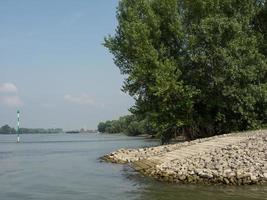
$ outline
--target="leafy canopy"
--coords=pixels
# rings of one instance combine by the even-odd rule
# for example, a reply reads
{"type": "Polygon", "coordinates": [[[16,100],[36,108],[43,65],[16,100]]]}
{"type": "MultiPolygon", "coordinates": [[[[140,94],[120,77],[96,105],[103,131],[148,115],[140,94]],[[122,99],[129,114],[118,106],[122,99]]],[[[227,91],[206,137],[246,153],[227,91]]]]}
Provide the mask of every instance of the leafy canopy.
{"type": "Polygon", "coordinates": [[[265,0],[120,0],[117,12],[118,24],[115,35],[106,37],[104,44],[114,56],[115,63],[126,77],[123,87],[124,91],[129,93],[135,100],[135,105],[129,110],[140,119],[148,119],[161,137],[163,143],[167,141],[177,133],[185,133],[189,138],[200,137],[260,127],[267,123],[267,34],[267,5],[265,0]]]}

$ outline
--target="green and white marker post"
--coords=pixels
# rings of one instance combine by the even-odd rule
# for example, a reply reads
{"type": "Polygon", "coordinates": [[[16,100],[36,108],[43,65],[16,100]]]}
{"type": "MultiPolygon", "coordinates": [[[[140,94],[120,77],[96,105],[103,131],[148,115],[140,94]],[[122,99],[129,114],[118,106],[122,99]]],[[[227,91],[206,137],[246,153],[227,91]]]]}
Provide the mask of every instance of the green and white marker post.
{"type": "Polygon", "coordinates": [[[20,112],[21,111],[17,110],[17,143],[21,142],[20,141],[19,131],[20,119],[20,112]]]}

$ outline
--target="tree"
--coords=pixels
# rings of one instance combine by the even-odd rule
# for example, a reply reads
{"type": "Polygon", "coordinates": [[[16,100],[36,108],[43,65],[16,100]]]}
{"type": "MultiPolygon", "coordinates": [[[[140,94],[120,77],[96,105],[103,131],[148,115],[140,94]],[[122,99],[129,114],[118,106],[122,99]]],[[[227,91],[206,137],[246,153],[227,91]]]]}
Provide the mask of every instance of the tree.
{"type": "Polygon", "coordinates": [[[5,125],[1,127],[0,130],[0,134],[8,134],[15,133],[15,129],[10,127],[9,125],[5,125]]]}
{"type": "Polygon", "coordinates": [[[104,44],[114,56],[115,63],[123,74],[127,75],[122,89],[135,98],[135,105],[130,110],[139,120],[148,119],[156,128],[164,144],[178,132],[186,133],[188,138],[192,138],[243,130],[259,127],[266,123],[267,86],[266,35],[266,0],[226,0],[222,1],[200,0],[120,0],[117,12],[118,25],[115,35],[106,37],[104,44]]]}
{"type": "Polygon", "coordinates": [[[98,130],[100,133],[104,133],[106,128],[106,124],[104,122],[100,122],[98,125],[98,130]]]}
{"type": "Polygon", "coordinates": [[[194,122],[197,123],[198,133],[202,134],[226,133],[232,131],[244,130],[261,126],[265,119],[260,116],[264,110],[257,110],[257,104],[261,105],[266,104],[266,97],[264,101],[262,96],[266,96],[266,74],[267,70],[266,57],[260,52],[259,48],[261,41],[261,34],[251,28],[255,16],[259,12],[261,8],[256,1],[250,0],[242,1],[236,0],[232,1],[210,1],[187,1],[188,12],[185,16],[187,22],[190,17],[191,27],[188,31],[188,53],[187,58],[188,62],[184,71],[186,83],[195,86],[200,92],[194,106],[194,122]]]}
{"type": "Polygon", "coordinates": [[[151,125],[151,123],[145,119],[143,120],[139,120],[136,116],[132,115],[126,115],[128,116],[121,117],[117,120],[108,121],[104,122],[100,122],[98,126],[98,131],[102,133],[124,133],[130,136],[134,136],[142,134],[146,134],[153,135],[155,134],[155,131],[151,125]]]}

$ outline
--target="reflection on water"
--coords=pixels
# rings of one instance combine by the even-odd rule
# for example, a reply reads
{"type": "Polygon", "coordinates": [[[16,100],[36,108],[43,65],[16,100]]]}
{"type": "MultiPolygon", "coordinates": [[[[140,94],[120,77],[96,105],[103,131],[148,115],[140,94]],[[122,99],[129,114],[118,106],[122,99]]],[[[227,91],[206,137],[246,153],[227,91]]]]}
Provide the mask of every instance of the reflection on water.
{"type": "Polygon", "coordinates": [[[220,186],[177,185],[157,182],[149,178],[144,177],[133,171],[128,165],[119,165],[102,162],[97,159],[104,154],[122,147],[140,147],[156,145],[156,141],[139,138],[131,138],[121,135],[114,135],[78,134],[72,135],[58,134],[56,135],[22,135],[22,143],[16,144],[16,136],[4,135],[0,135],[0,200],[24,200],[35,199],[46,200],[50,199],[63,200],[113,199],[142,200],[193,200],[216,199],[221,200],[225,199],[232,200],[248,200],[252,199],[263,200],[267,200],[267,186],[228,187],[220,186]]]}
{"type": "Polygon", "coordinates": [[[223,200],[225,199],[230,200],[249,200],[253,199],[258,200],[267,200],[267,188],[260,186],[239,187],[221,186],[222,187],[216,186],[207,186],[187,185],[183,185],[159,184],[161,183],[153,184],[152,182],[151,186],[146,187],[142,192],[142,199],[146,200],[150,199],[157,200],[165,199],[166,200],[172,200],[176,199],[183,200],[193,199],[204,200],[210,199],[223,200]]]}
{"type": "Polygon", "coordinates": [[[130,180],[138,184],[140,188],[138,188],[140,196],[135,199],[142,200],[203,200],[207,200],[211,199],[222,200],[267,200],[267,186],[254,185],[246,186],[234,186],[216,185],[218,186],[210,185],[206,185],[184,184],[177,184],[167,183],[156,181],[151,178],[145,177],[133,171],[133,169],[125,165],[124,170],[124,176],[130,180]]]}

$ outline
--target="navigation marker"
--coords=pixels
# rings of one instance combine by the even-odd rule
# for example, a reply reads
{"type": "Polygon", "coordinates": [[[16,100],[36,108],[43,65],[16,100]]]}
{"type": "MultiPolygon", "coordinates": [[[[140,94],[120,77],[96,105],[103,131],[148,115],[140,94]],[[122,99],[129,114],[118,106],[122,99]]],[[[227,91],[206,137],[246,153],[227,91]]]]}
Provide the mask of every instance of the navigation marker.
{"type": "Polygon", "coordinates": [[[17,110],[17,143],[21,142],[20,141],[19,131],[20,119],[20,112],[21,111],[17,110]]]}

